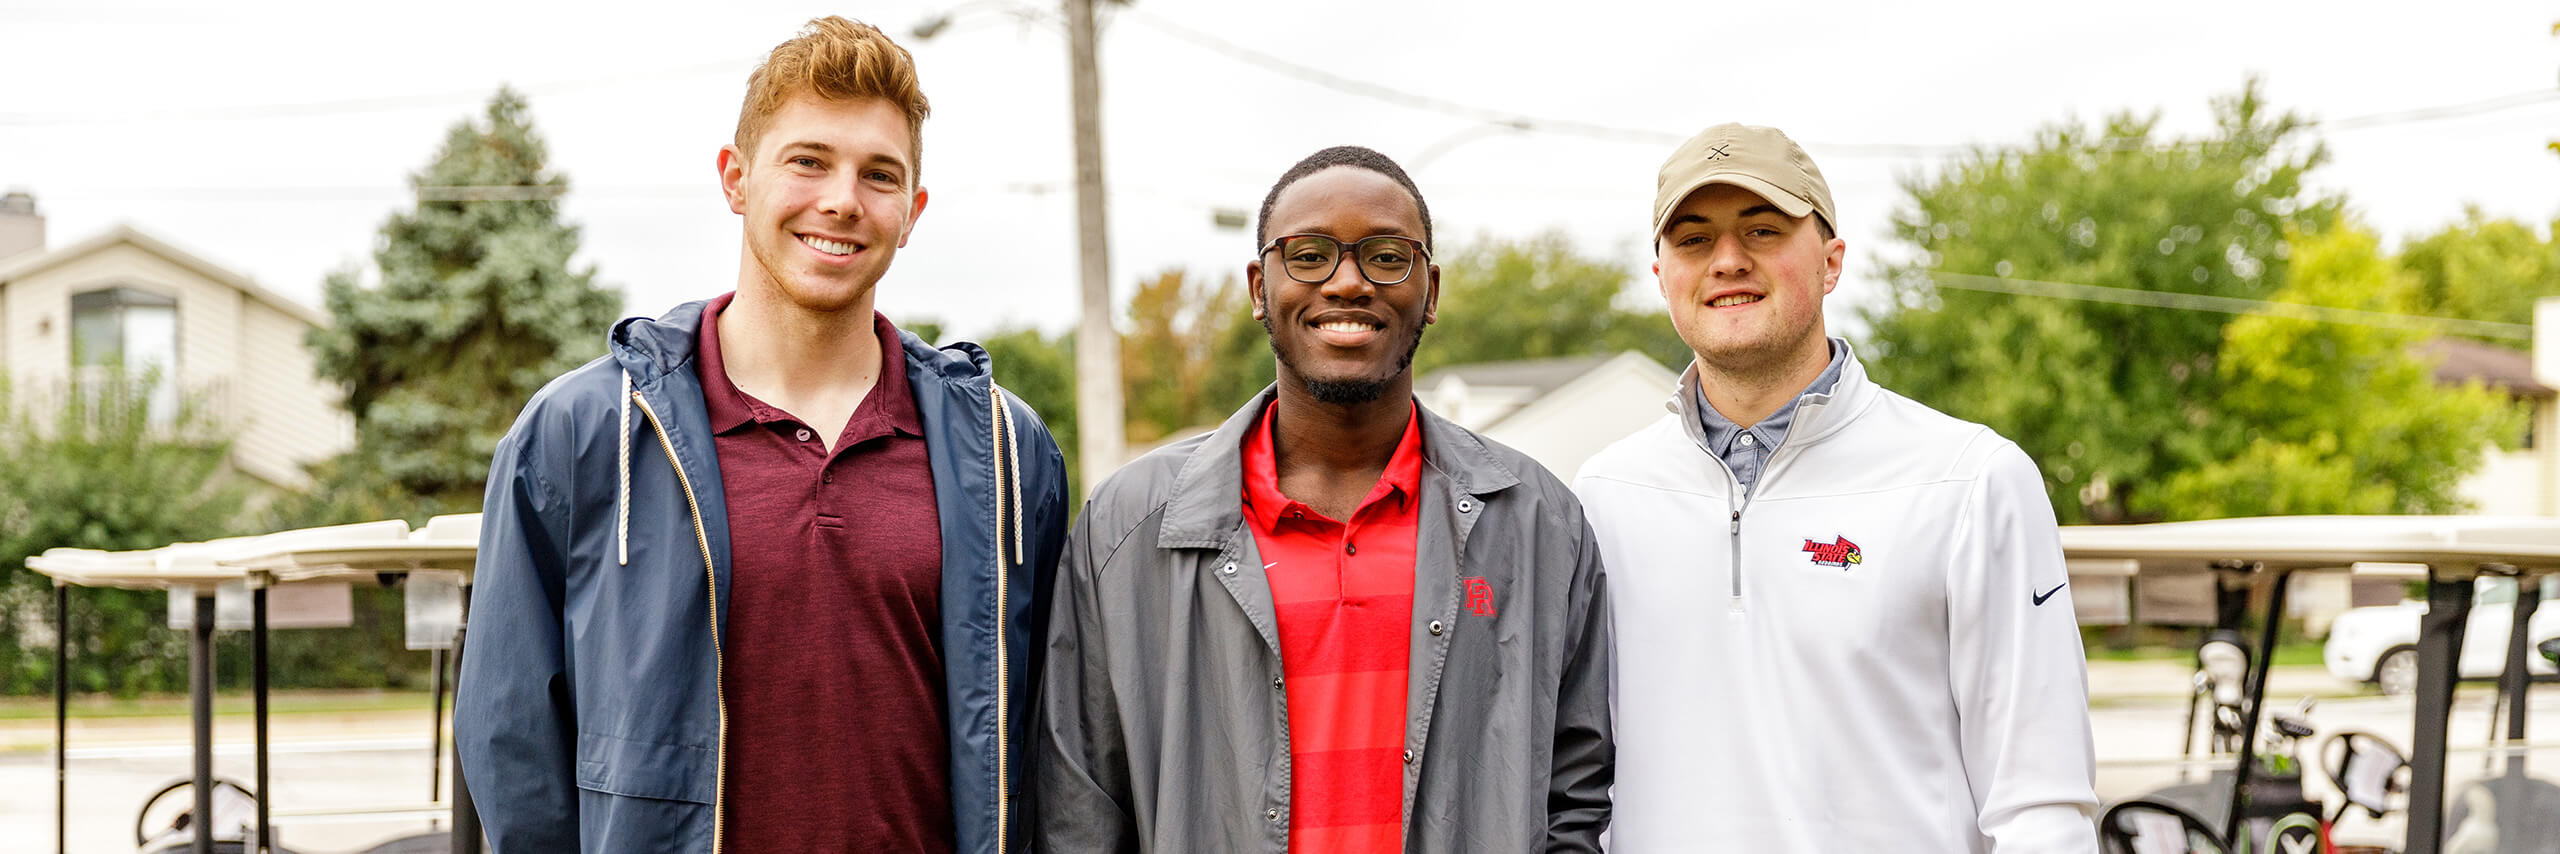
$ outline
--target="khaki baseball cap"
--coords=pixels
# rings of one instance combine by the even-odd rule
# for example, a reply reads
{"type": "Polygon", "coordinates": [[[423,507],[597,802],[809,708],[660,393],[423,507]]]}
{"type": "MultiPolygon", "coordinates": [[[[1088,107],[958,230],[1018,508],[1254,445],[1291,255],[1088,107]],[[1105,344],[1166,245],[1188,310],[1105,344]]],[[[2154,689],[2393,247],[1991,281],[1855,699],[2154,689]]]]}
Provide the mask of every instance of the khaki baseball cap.
{"type": "Polygon", "coordinates": [[[1653,219],[1653,235],[1658,239],[1674,209],[1692,193],[1711,184],[1730,184],[1762,196],[1792,218],[1817,212],[1835,232],[1840,228],[1826,180],[1807,153],[1782,132],[1774,128],[1727,123],[1710,127],[1681,144],[1665,161],[1659,173],[1653,219]]]}

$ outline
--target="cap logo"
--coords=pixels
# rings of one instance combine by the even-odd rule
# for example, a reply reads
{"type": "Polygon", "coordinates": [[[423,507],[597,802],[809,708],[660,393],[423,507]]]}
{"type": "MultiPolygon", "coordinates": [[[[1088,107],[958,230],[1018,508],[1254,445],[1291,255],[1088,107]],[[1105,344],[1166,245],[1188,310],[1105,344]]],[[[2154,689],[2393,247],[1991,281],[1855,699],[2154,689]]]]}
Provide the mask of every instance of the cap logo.
{"type": "Polygon", "coordinates": [[[1707,160],[1720,160],[1731,156],[1730,152],[1726,150],[1732,143],[1726,143],[1710,147],[1706,156],[1707,160]]]}

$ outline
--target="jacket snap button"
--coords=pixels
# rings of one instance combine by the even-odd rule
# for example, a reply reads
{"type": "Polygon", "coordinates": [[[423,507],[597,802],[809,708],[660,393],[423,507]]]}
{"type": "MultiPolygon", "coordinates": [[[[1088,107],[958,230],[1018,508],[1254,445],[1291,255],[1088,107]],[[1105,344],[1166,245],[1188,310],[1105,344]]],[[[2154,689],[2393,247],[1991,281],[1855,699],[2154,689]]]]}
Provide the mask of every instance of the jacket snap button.
{"type": "Polygon", "coordinates": [[[1356,544],[1346,543],[1345,548],[1346,555],[1357,555],[1356,544]]]}
{"type": "Polygon", "coordinates": [[[1403,761],[1407,764],[1412,764],[1415,760],[1415,754],[1413,750],[1408,749],[1403,752],[1403,761]]]}
{"type": "Polygon", "coordinates": [[[1435,620],[1430,623],[1428,628],[1430,633],[1435,636],[1443,635],[1445,630],[1445,624],[1441,621],[1435,620]]]}
{"type": "Polygon", "coordinates": [[[1280,812],[1275,808],[1266,810],[1266,820],[1275,822],[1280,819],[1280,812]]]}
{"type": "Polygon", "coordinates": [[[1228,562],[1223,566],[1222,571],[1224,574],[1233,575],[1236,571],[1236,564],[1233,562],[1228,562]]]}
{"type": "Polygon", "coordinates": [[[1471,512],[1474,506],[1471,500],[1465,499],[1461,499],[1457,504],[1458,511],[1462,513],[1471,512]]]}
{"type": "Polygon", "coordinates": [[[1283,690],[1283,681],[1281,677],[1275,676],[1270,683],[1275,690],[1283,690]]]}

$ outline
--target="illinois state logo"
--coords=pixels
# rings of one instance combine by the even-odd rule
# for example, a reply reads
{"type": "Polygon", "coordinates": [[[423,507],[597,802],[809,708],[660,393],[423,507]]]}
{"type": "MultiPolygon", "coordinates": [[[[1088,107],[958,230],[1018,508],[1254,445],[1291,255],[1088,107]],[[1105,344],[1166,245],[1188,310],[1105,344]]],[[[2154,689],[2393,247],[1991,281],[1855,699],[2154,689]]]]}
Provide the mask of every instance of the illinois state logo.
{"type": "Polygon", "coordinates": [[[1829,544],[1809,539],[1805,540],[1802,551],[1810,554],[1812,564],[1844,568],[1862,562],[1862,553],[1859,546],[1843,537],[1835,536],[1835,540],[1829,544]]]}

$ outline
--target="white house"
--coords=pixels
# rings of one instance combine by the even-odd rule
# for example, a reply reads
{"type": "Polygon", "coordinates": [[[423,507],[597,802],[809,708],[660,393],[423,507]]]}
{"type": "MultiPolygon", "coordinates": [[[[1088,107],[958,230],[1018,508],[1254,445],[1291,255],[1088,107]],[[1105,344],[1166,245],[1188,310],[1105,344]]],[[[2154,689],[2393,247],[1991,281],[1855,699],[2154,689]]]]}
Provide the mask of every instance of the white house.
{"type": "Polygon", "coordinates": [[[29,194],[16,191],[0,197],[0,371],[23,401],[58,396],[77,375],[121,363],[131,370],[156,369],[164,379],[154,412],[173,412],[180,393],[199,399],[235,436],[232,469],[267,485],[295,488],[308,483],[301,465],[342,452],[353,444],[353,425],[335,387],[318,379],[304,339],[307,332],[328,322],[320,312],[265,290],[253,281],[125,225],[69,245],[46,248],[44,223],[29,194]]]}
{"type": "Polygon", "coordinates": [[[1599,355],[1463,365],[1442,368],[1416,379],[1415,394],[1422,404],[1459,425],[1529,455],[1560,478],[1570,481],[1586,460],[1607,445],[1660,418],[1678,382],[1677,374],[1638,352],[1626,351],[1613,356],[1599,355]]]}
{"type": "Polygon", "coordinates": [[[2426,345],[2428,354],[2442,358],[2434,373],[2439,382],[2456,383],[2477,380],[2529,407],[2529,422],[2518,446],[2514,450],[2490,449],[2481,467],[2460,481],[2457,494],[2477,513],[2492,515],[2560,515],[2560,449],[2550,440],[2560,432],[2560,395],[2554,388],[2560,386],[2560,298],[2545,298],[2536,304],[2530,352],[2460,339],[2435,339],[2426,345]]]}

